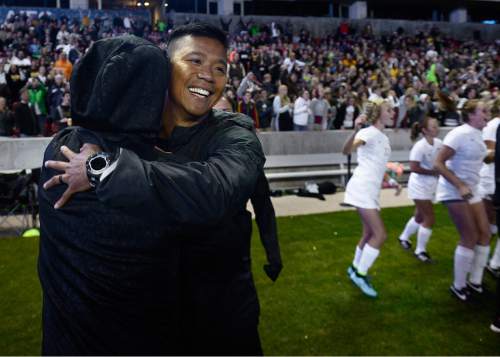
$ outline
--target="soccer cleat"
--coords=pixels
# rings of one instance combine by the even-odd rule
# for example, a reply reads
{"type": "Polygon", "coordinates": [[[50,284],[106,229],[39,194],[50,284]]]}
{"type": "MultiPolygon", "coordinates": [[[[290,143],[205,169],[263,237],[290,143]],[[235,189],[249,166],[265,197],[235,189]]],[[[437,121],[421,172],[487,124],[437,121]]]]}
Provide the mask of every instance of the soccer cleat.
{"type": "Polygon", "coordinates": [[[358,270],[352,265],[350,265],[347,270],[347,274],[349,277],[358,270]]]}
{"type": "Polygon", "coordinates": [[[467,287],[476,293],[481,294],[483,293],[483,288],[481,284],[475,284],[469,281],[467,281],[467,287]]]}
{"type": "Polygon", "coordinates": [[[371,284],[368,280],[366,276],[363,276],[356,272],[353,272],[350,276],[351,281],[366,295],[372,298],[374,298],[378,295],[371,284]]]}
{"type": "Polygon", "coordinates": [[[406,240],[403,240],[398,238],[399,242],[400,245],[403,249],[408,250],[410,249],[412,245],[410,241],[406,240]]]}
{"type": "Polygon", "coordinates": [[[500,333],[500,313],[495,319],[490,326],[490,328],[493,332],[500,333]]]}
{"type": "Polygon", "coordinates": [[[494,268],[489,264],[488,263],[486,267],[487,271],[495,278],[498,279],[500,279],[500,267],[494,268]]]}
{"type": "Polygon", "coordinates": [[[427,252],[424,251],[417,254],[415,252],[415,257],[422,262],[427,263],[431,263],[432,261],[432,260],[430,256],[427,252]]]}
{"type": "Polygon", "coordinates": [[[465,287],[461,289],[457,289],[453,283],[450,287],[450,291],[452,292],[455,297],[464,302],[468,300],[470,295],[470,291],[465,287]]]}

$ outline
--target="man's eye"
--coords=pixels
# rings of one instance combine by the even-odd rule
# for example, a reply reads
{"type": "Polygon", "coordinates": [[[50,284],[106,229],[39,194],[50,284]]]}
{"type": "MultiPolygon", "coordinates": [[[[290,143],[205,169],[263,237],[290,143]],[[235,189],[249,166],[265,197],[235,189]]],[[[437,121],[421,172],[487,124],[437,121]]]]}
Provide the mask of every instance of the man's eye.
{"type": "Polygon", "coordinates": [[[199,59],[190,59],[189,61],[192,63],[197,64],[201,64],[201,60],[199,59]]]}
{"type": "Polygon", "coordinates": [[[226,72],[226,71],[225,67],[217,67],[216,70],[221,73],[225,74],[226,72]]]}

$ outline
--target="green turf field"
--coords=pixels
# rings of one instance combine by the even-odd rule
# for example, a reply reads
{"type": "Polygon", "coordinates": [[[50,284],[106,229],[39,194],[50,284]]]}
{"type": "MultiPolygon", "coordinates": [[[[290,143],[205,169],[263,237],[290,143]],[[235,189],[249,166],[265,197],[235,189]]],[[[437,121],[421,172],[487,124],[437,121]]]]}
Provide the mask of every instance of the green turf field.
{"type": "MultiPolygon", "coordinates": [[[[342,212],[279,219],[280,237],[285,268],[277,282],[272,284],[263,273],[264,255],[258,239],[253,240],[254,272],[261,303],[261,323],[260,328],[264,351],[268,355],[500,355],[500,336],[488,330],[494,310],[494,281],[487,274],[485,284],[489,291],[480,299],[468,304],[459,303],[448,291],[452,276],[452,257],[457,239],[455,230],[442,206],[436,206],[438,222],[428,247],[436,264],[425,265],[399,247],[396,238],[411,213],[411,208],[384,209],[382,213],[388,231],[389,239],[375,265],[370,272],[380,297],[374,301],[365,297],[348,280],[345,271],[351,261],[355,246],[360,234],[360,224],[355,212],[342,212]]],[[[0,355],[33,355],[39,353],[40,337],[40,290],[36,273],[36,259],[39,242],[35,239],[0,239],[0,355]]]]}

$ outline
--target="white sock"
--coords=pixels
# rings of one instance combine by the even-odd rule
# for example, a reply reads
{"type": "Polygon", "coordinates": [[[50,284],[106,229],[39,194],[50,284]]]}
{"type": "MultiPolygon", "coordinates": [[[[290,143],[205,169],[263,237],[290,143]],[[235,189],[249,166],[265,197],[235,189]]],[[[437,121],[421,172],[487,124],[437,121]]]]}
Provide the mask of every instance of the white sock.
{"type": "Polygon", "coordinates": [[[426,247],[432,233],[432,229],[421,226],[420,226],[418,230],[417,239],[417,246],[414,254],[418,254],[422,252],[426,252],[426,247]]]}
{"type": "Polygon", "coordinates": [[[414,217],[411,217],[408,221],[404,229],[399,238],[401,240],[408,240],[410,236],[416,233],[420,225],[416,222],[414,217]]]}
{"type": "Polygon", "coordinates": [[[495,224],[490,224],[490,232],[492,236],[496,235],[498,232],[498,226],[495,224]]]}
{"type": "Polygon", "coordinates": [[[490,267],[496,269],[500,267],[500,238],[497,239],[495,250],[489,263],[490,267]]]}
{"type": "Polygon", "coordinates": [[[469,277],[469,281],[474,284],[481,285],[485,266],[486,266],[488,259],[490,250],[490,246],[476,245],[474,250],[475,254],[472,265],[472,269],[469,277]]]}
{"type": "Polygon", "coordinates": [[[359,265],[363,250],[364,249],[359,248],[359,247],[357,244],[356,247],[354,259],[352,263],[353,267],[357,269],[359,265]]]}
{"type": "Polygon", "coordinates": [[[464,288],[466,285],[466,280],[467,274],[471,271],[472,263],[474,256],[474,250],[458,245],[455,250],[454,259],[454,284],[455,288],[460,289],[464,288]]]}
{"type": "Polygon", "coordinates": [[[366,243],[363,249],[360,261],[358,267],[358,273],[362,275],[366,275],[368,271],[373,264],[377,258],[380,252],[380,250],[372,247],[367,243],[366,243]]]}

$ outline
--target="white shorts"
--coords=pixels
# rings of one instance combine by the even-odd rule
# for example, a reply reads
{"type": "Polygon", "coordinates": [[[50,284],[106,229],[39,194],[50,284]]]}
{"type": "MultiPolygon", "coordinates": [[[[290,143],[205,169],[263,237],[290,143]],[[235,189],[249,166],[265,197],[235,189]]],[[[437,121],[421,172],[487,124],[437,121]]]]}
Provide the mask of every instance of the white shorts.
{"type": "Polygon", "coordinates": [[[415,200],[427,200],[434,201],[436,193],[437,179],[434,184],[429,186],[422,183],[412,177],[410,177],[408,184],[408,198],[415,200]]]}
{"type": "Polygon", "coordinates": [[[484,178],[482,177],[478,186],[478,191],[480,196],[484,199],[491,199],[491,197],[495,192],[495,184],[494,179],[484,178]]]}
{"type": "Polygon", "coordinates": [[[344,203],[345,203],[358,208],[373,209],[380,209],[379,199],[381,187],[380,183],[366,181],[355,176],[352,176],[347,185],[344,198],[344,203]]]}
{"type": "MultiPolygon", "coordinates": [[[[436,195],[436,200],[440,202],[453,201],[465,201],[463,197],[459,194],[458,190],[454,187],[445,186],[441,184],[438,184],[436,195]]],[[[482,198],[479,193],[478,186],[474,186],[471,190],[473,197],[467,200],[469,204],[474,204],[482,201],[482,198]]]]}

